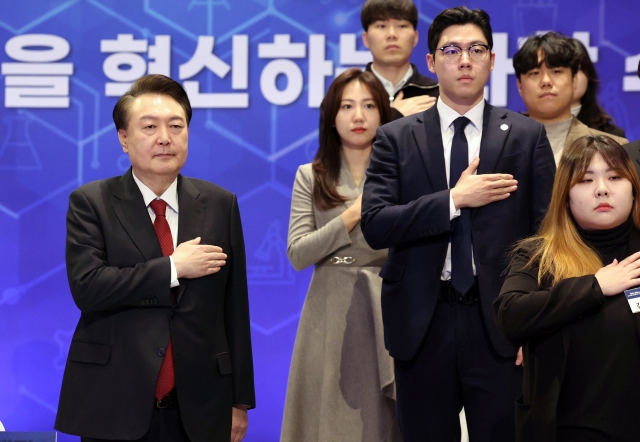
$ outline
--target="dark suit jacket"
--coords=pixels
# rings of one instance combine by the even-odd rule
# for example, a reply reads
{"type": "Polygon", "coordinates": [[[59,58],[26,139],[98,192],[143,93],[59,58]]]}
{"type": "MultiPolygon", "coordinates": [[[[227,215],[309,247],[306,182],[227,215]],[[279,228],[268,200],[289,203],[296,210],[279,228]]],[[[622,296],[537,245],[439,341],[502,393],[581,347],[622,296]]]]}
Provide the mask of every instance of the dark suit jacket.
{"type": "MultiPolygon", "coordinates": [[[[410,64],[413,69],[413,74],[406,83],[394,96],[394,99],[402,90],[404,99],[419,96],[429,96],[437,98],[439,95],[439,85],[437,81],[431,78],[422,75],[414,64],[410,64]]],[[[405,116],[394,108],[392,108],[392,120],[396,120],[405,116]]],[[[372,63],[366,65],[366,71],[372,71],[371,67],[372,63]]]]}
{"type": "MultiPolygon", "coordinates": [[[[449,221],[450,194],[446,177],[442,139],[437,106],[427,111],[389,123],[378,129],[364,188],[363,202],[362,231],[369,245],[375,249],[389,248],[389,256],[379,275],[383,278],[382,309],[386,345],[392,357],[406,361],[413,357],[426,334],[437,303],[441,273],[444,265],[450,234],[457,220],[449,221]]],[[[478,174],[510,173],[518,180],[518,190],[507,199],[471,210],[473,249],[480,292],[480,300],[487,330],[496,351],[503,356],[515,355],[516,349],[499,334],[493,318],[492,303],[500,291],[509,259],[505,256],[514,242],[533,233],[548,207],[555,170],[553,154],[542,125],[526,117],[485,103],[478,174]]]]}
{"type": "MultiPolygon", "coordinates": [[[[589,314],[602,307],[605,300],[594,275],[590,275],[562,280],[550,289],[546,287],[540,288],[537,280],[538,266],[525,267],[531,257],[528,252],[521,250],[515,256],[499,297],[494,303],[495,315],[498,326],[502,333],[516,345],[522,345],[524,359],[523,394],[516,402],[516,442],[552,442],[556,440],[556,421],[558,401],[565,373],[566,358],[571,342],[569,326],[583,316],[589,314]],[[530,292],[537,292],[535,297],[529,296],[530,292]]],[[[629,238],[628,253],[640,250],[640,231],[633,229],[629,238]]],[[[640,315],[636,314],[637,331],[640,339],[640,315]]],[[[594,363],[598,363],[598,357],[593,358],[594,363]]]]}
{"type": "Polygon", "coordinates": [[[101,439],[139,439],[149,428],[154,402],[155,386],[166,346],[171,334],[179,406],[184,426],[191,441],[214,441],[229,442],[232,404],[255,405],[244,244],[236,196],[210,182],[178,176],[179,217],[178,244],[200,236],[202,244],[219,245],[228,256],[226,264],[218,273],[196,279],[180,279],[180,288],[174,289],[177,302],[173,307],[170,285],[170,258],[163,256],[142,196],[129,170],[125,175],[83,185],[71,194],[67,219],[66,263],[71,293],[81,314],[70,348],[62,388],[55,428],[63,432],[101,439]]]}
{"type": "Polygon", "coordinates": [[[640,177],[640,140],[637,141],[622,145],[630,156],[638,174],[640,177]]]}

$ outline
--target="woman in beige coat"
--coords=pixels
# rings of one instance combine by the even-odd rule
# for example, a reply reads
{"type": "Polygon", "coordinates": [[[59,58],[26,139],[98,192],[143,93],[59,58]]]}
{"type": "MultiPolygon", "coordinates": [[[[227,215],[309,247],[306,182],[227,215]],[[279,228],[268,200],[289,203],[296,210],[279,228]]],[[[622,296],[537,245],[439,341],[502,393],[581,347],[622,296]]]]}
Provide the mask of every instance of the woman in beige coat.
{"type": "Polygon", "coordinates": [[[374,251],[366,244],[360,229],[361,197],[376,127],[389,121],[391,115],[387,93],[372,73],[351,69],[336,77],[321,105],[320,146],[313,162],[299,167],[294,183],[288,241],[288,256],[297,271],[315,264],[314,271],[300,320],[290,371],[281,440],[285,442],[320,442],[329,441],[378,442],[399,440],[395,408],[395,391],[392,359],[384,347],[380,303],[381,280],[378,274],[387,254],[386,250],[374,251]]]}

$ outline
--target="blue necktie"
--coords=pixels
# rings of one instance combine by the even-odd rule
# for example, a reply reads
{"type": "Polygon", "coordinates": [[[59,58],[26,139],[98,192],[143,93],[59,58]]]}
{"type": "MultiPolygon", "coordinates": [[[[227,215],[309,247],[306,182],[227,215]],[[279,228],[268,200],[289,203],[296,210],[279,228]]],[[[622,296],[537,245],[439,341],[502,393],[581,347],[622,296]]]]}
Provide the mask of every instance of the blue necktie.
{"type": "MultiPolygon", "coordinates": [[[[452,286],[458,293],[463,294],[467,293],[475,283],[472,265],[472,253],[470,208],[461,208],[461,214],[458,218],[451,236],[451,258],[452,262],[451,277],[451,282],[452,286]]],[[[450,166],[450,188],[454,187],[459,179],[463,171],[468,168],[469,164],[468,155],[468,143],[464,131],[464,129],[470,121],[467,117],[459,117],[454,122],[455,133],[452,142],[450,166]]]]}

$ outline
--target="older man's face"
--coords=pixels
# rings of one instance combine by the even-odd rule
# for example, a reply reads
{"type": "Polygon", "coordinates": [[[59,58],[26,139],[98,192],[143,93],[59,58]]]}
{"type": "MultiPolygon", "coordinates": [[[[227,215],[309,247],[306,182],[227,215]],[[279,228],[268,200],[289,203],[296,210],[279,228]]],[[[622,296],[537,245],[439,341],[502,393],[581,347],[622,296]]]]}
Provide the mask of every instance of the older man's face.
{"type": "Polygon", "coordinates": [[[178,175],[186,160],[188,151],[188,128],[184,110],[174,99],[167,95],[155,94],[144,94],[135,98],[129,109],[127,128],[118,130],[118,136],[124,152],[128,154],[136,176],[144,182],[162,177],[172,180],[178,175]]]}

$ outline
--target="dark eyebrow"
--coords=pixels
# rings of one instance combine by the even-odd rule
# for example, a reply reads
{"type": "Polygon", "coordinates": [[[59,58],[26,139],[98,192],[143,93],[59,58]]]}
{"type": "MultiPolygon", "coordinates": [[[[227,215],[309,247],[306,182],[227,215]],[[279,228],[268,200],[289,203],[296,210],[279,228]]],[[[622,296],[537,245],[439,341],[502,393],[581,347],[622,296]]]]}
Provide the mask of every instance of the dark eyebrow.
{"type": "MultiPolygon", "coordinates": [[[[460,42],[445,42],[441,47],[453,46],[462,47],[460,42]]],[[[477,44],[489,46],[488,45],[488,44],[482,41],[478,40],[470,42],[468,46],[479,45],[477,44]]]]}
{"type": "MultiPolygon", "coordinates": [[[[357,101],[357,100],[346,98],[344,99],[342,99],[341,102],[345,102],[345,101],[349,102],[353,102],[357,101]]],[[[372,98],[366,98],[361,101],[376,101],[372,98]]]]}
{"type": "MultiPolygon", "coordinates": [[[[159,119],[159,117],[151,115],[144,115],[140,117],[140,120],[146,119],[157,120],[159,119]]],[[[169,118],[169,121],[178,120],[184,121],[186,120],[182,117],[178,115],[176,115],[169,118]]]]}

